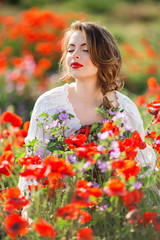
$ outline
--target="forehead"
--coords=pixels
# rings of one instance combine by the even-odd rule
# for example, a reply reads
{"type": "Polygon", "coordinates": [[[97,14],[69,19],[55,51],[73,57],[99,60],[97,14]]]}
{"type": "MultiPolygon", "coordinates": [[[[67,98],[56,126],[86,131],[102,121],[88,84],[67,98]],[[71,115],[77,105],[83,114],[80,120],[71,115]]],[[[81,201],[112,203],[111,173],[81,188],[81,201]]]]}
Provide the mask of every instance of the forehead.
{"type": "Polygon", "coordinates": [[[69,44],[68,42],[69,46],[71,44],[75,44],[73,45],[77,44],[81,44],[86,43],[86,41],[85,36],[83,32],[79,30],[75,30],[77,31],[74,31],[69,40],[69,44]]]}

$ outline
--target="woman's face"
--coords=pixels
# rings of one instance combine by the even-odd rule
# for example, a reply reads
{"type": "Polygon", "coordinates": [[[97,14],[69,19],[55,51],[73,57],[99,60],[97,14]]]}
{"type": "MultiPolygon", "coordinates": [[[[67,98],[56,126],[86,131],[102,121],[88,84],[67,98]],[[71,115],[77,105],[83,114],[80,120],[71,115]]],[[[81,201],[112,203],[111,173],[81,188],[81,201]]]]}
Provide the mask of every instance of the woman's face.
{"type": "Polygon", "coordinates": [[[92,62],[88,51],[85,37],[82,31],[78,30],[72,34],[68,44],[67,49],[66,63],[67,69],[70,75],[74,78],[80,80],[97,80],[97,75],[98,69],[92,62]]]}

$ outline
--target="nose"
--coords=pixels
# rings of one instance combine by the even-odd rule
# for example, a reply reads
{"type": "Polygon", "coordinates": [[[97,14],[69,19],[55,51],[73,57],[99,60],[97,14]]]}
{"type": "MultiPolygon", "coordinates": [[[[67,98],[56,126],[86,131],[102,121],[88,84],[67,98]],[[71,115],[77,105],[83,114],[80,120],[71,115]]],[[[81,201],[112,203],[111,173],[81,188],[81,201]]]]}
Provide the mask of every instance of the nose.
{"type": "Polygon", "coordinates": [[[80,59],[80,55],[78,51],[76,49],[73,53],[72,58],[75,59],[80,59]]]}

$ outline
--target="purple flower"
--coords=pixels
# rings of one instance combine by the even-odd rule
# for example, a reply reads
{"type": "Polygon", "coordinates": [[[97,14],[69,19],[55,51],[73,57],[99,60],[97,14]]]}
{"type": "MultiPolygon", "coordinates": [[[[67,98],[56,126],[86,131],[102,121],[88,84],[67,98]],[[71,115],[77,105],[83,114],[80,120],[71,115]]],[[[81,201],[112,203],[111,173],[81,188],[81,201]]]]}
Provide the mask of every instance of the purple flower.
{"type": "Polygon", "coordinates": [[[63,121],[68,119],[69,115],[66,113],[62,113],[59,115],[59,119],[63,121]]]}
{"type": "Polygon", "coordinates": [[[114,115],[118,112],[115,112],[110,109],[108,110],[107,110],[109,114],[114,115]]]}
{"type": "Polygon", "coordinates": [[[66,112],[66,110],[64,109],[57,109],[56,112],[58,114],[62,112],[66,112]]]}
{"type": "Polygon", "coordinates": [[[100,185],[96,182],[95,181],[92,185],[92,187],[97,187],[97,189],[100,185]]]}
{"type": "Polygon", "coordinates": [[[159,140],[154,140],[155,145],[156,144],[160,144],[160,140],[158,139],[159,140]]]}
{"type": "Polygon", "coordinates": [[[32,117],[37,121],[38,121],[38,116],[36,114],[32,117]]]}
{"type": "Polygon", "coordinates": [[[111,145],[111,149],[110,156],[112,158],[118,158],[119,157],[121,153],[119,149],[119,145],[117,141],[113,141],[111,145]]]}
{"type": "Polygon", "coordinates": [[[106,205],[97,206],[95,207],[101,211],[103,211],[108,208],[108,207],[107,203],[106,205]]]}
{"type": "Polygon", "coordinates": [[[104,140],[108,138],[109,136],[109,131],[107,131],[103,133],[98,133],[98,135],[97,135],[100,140],[104,140]]]}
{"type": "Polygon", "coordinates": [[[157,166],[153,169],[157,172],[159,171],[159,168],[157,166]]]}
{"type": "Polygon", "coordinates": [[[50,128],[55,128],[60,126],[59,120],[58,119],[54,121],[50,124],[50,128]]]}
{"type": "Polygon", "coordinates": [[[44,152],[44,150],[42,149],[38,149],[35,154],[41,156],[43,156],[44,152]]]}
{"type": "Polygon", "coordinates": [[[125,130],[128,131],[132,131],[132,127],[131,127],[126,123],[124,123],[125,130]]]}
{"type": "Polygon", "coordinates": [[[76,163],[77,162],[76,155],[72,154],[67,154],[66,159],[68,161],[71,163],[76,163]]]}
{"type": "Polygon", "coordinates": [[[83,166],[83,169],[87,169],[91,164],[88,160],[83,166]]]}
{"type": "Polygon", "coordinates": [[[102,152],[104,148],[102,145],[98,145],[97,150],[102,152]]]}
{"type": "Polygon", "coordinates": [[[125,121],[127,120],[126,117],[126,116],[125,112],[117,112],[115,116],[113,117],[113,121],[116,121],[117,119],[125,121]]]}
{"type": "Polygon", "coordinates": [[[48,139],[46,139],[45,142],[47,144],[51,141],[48,139]]]}
{"type": "Polygon", "coordinates": [[[104,162],[101,162],[98,158],[97,163],[99,170],[100,168],[101,173],[104,173],[110,164],[108,161],[104,162]]]}
{"type": "Polygon", "coordinates": [[[135,181],[135,189],[140,189],[142,185],[142,183],[137,181],[136,183],[135,181]]]}
{"type": "Polygon", "coordinates": [[[105,119],[101,122],[104,124],[109,121],[107,120],[109,119],[105,119]]]}

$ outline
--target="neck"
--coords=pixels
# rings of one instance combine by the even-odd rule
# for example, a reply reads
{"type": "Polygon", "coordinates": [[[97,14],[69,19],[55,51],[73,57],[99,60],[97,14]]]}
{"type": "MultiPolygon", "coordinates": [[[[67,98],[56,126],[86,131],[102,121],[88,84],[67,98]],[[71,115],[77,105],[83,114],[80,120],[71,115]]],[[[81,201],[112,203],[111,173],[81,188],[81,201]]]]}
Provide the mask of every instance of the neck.
{"type": "Polygon", "coordinates": [[[75,94],[81,103],[88,105],[98,106],[102,103],[103,99],[103,95],[100,88],[97,83],[97,80],[94,81],[92,78],[92,81],[88,80],[82,81],[76,79],[75,86],[75,94]]]}

